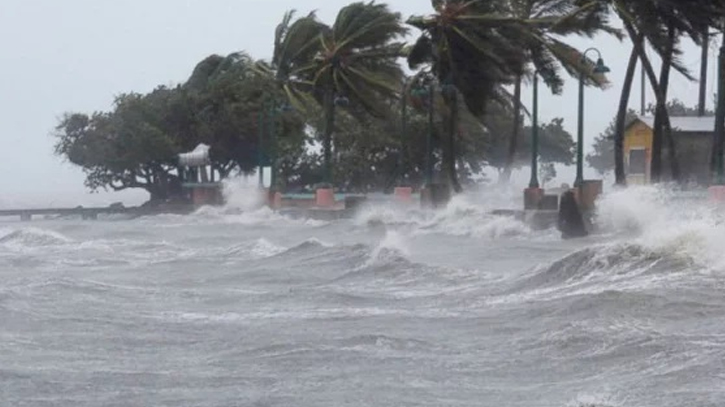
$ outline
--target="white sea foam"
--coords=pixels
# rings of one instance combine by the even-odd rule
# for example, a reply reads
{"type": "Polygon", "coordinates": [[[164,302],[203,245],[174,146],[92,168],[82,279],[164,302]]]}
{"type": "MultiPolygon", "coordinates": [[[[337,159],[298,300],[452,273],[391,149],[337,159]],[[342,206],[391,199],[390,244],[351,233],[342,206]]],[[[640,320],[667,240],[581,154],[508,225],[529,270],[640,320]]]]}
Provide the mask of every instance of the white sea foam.
{"type": "Polygon", "coordinates": [[[659,253],[689,256],[701,264],[710,267],[721,269],[725,268],[725,252],[722,248],[722,243],[725,239],[725,207],[714,206],[703,197],[698,199],[684,198],[681,193],[673,192],[664,187],[632,187],[607,194],[599,201],[597,222],[608,232],[619,235],[620,239],[630,243],[637,244],[659,253]]]}
{"type": "Polygon", "coordinates": [[[353,221],[359,226],[370,226],[381,225],[409,229],[414,235],[438,234],[489,239],[515,238],[529,235],[533,232],[526,224],[512,217],[491,215],[491,211],[497,207],[493,205],[474,201],[475,197],[466,195],[456,195],[445,208],[438,210],[423,210],[390,205],[386,206],[373,205],[360,212],[353,221]]]}

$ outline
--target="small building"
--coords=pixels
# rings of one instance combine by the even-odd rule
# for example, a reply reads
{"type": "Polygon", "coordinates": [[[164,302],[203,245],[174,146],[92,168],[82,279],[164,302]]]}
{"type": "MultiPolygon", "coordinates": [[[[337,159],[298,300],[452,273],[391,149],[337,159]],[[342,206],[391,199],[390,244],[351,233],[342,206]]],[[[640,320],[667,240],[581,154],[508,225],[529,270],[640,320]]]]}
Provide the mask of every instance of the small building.
{"type": "Polygon", "coordinates": [[[211,166],[211,161],[209,157],[209,146],[204,144],[199,144],[193,151],[186,153],[178,154],[179,175],[182,180],[182,186],[185,195],[195,206],[212,205],[219,205],[223,203],[222,188],[222,184],[215,179],[214,169],[211,166]]]}
{"type": "MultiPolygon", "coordinates": [[[[686,116],[670,116],[673,138],[683,181],[692,182],[703,185],[709,185],[711,179],[710,166],[714,132],[715,118],[711,116],[696,117],[686,116]]],[[[654,117],[648,116],[640,116],[630,121],[625,129],[624,146],[625,171],[628,184],[648,184],[651,179],[651,166],[654,117]]],[[[664,180],[669,177],[669,161],[667,140],[663,140],[662,165],[664,180]]]]}

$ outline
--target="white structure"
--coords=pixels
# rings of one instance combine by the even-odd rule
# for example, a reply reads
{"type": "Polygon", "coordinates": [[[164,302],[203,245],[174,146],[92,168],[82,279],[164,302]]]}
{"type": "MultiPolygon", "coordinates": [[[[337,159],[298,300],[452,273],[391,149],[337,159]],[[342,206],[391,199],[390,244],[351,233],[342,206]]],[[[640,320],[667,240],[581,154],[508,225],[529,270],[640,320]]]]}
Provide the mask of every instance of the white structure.
{"type": "Polygon", "coordinates": [[[181,166],[196,167],[205,166],[210,164],[209,155],[209,151],[210,147],[207,145],[202,143],[197,146],[192,152],[179,154],[179,163],[181,166]]]}
{"type": "Polygon", "coordinates": [[[191,201],[195,205],[221,204],[223,200],[221,193],[221,183],[215,182],[214,175],[214,169],[210,168],[211,161],[209,155],[210,146],[204,144],[199,144],[192,152],[184,153],[178,155],[179,172],[182,179],[182,186],[188,191],[188,195],[191,201]]]}

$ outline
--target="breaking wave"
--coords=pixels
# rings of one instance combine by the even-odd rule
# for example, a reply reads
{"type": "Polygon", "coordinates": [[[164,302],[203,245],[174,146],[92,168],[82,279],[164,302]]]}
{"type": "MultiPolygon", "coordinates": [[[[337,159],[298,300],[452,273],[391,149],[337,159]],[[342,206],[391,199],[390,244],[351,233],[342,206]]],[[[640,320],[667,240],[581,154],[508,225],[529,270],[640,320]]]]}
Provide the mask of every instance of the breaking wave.
{"type": "Polygon", "coordinates": [[[0,237],[0,245],[13,248],[59,246],[71,243],[73,240],[62,234],[54,231],[36,228],[23,228],[19,229],[6,231],[0,237]]]}
{"type": "Polygon", "coordinates": [[[462,195],[454,197],[446,208],[436,211],[390,205],[383,206],[371,205],[363,209],[354,219],[354,223],[358,226],[383,226],[389,228],[397,228],[406,229],[417,235],[435,234],[488,239],[496,239],[517,238],[531,236],[534,232],[523,222],[518,220],[513,217],[492,215],[492,210],[497,208],[481,204],[473,203],[469,197],[462,195]]]}

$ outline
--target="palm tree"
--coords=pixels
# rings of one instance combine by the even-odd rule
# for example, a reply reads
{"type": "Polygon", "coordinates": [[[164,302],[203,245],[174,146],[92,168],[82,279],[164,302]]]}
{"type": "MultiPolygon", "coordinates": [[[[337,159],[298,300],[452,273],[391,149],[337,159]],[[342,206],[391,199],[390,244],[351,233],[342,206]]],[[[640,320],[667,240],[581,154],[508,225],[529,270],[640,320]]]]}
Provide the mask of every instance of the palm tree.
{"type": "Polygon", "coordinates": [[[324,27],[318,40],[320,49],[308,64],[300,68],[301,77],[305,78],[314,86],[316,99],[322,102],[324,118],[323,139],[323,153],[325,172],[325,183],[331,183],[332,135],[335,121],[334,116],[336,103],[349,105],[348,110],[354,115],[363,112],[378,117],[386,116],[385,103],[377,103],[382,99],[397,98],[404,75],[396,60],[403,55],[404,45],[397,40],[408,31],[403,25],[400,14],[391,12],[386,4],[355,2],[341,9],[333,25],[329,27],[324,27]]]}
{"type": "MultiPolygon", "coordinates": [[[[574,78],[585,77],[588,83],[598,87],[606,86],[606,78],[593,73],[589,66],[581,63],[582,55],[579,51],[562,41],[560,37],[574,34],[581,36],[591,37],[600,32],[608,32],[620,38],[620,31],[609,26],[607,12],[601,6],[592,3],[580,6],[569,0],[507,0],[505,3],[511,15],[529,23],[529,30],[520,30],[514,34],[523,35],[522,41],[529,60],[534,66],[534,70],[540,73],[554,94],[561,94],[563,81],[559,72],[563,68],[574,78]]],[[[521,88],[524,75],[518,75],[514,82],[514,121],[510,139],[507,163],[501,181],[508,181],[515,162],[521,124],[521,88]]],[[[526,74],[526,66],[518,68],[526,74]]]]}
{"type": "Polygon", "coordinates": [[[447,109],[446,148],[443,149],[443,164],[446,180],[456,192],[462,191],[457,176],[455,158],[456,122],[459,94],[468,110],[476,116],[482,116],[489,101],[496,98],[501,84],[509,83],[520,73],[514,68],[523,66],[525,55],[515,43],[501,33],[499,29],[508,24],[512,24],[512,18],[503,16],[505,10],[500,2],[479,2],[458,0],[431,0],[435,13],[430,16],[412,16],[407,23],[423,32],[410,51],[408,58],[409,67],[416,69],[427,64],[440,85],[447,109]]]}
{"type": "Polygon", "coordinates": [[[310,62],[320,51],[320,37],[326,29],[325,25],[317,20],[315,13],[310,13],[306,16],[295,19],[296,12],[292,10],[285,13],[282,22],[276,27],[272,61],[268,63],[258,63],[256,68],[260,72],[274,79],[287,98],[287,101],[300,111],[305,111],[316,105],[313,96],[313,84],[306,75],[310,62]]]}
{"type": "Polygon", "coordinates": [[[503,1],[432,0],[435,13],[430,16],[413,16],[407,22],[422,31],[408,58],[409,65],[414,69],[427,63],[443,86],[449,112],[448,151],[444,156],[444,166],[447,170],[448,181],[457,192],[461,189],[457,179],[453,149],[456,137],[455,124],[458,98],[453,96],[460,92],[467,108],[473,114],[481,118],[489,101],[498,101],[505,104],[506,92],[502,92],[502,85],[516,83],[518,79],[524,76],[526,64],[531,60],[552,89],[560,88],[563,84],[557,70],[562,67],[573,74],[586,73],[585,78],[589,84],[596,83],[598,79],[591,76],[589,67],[593,65],[592,61],[582,62],[580,53],[552,36],[541,37],[545,33],[588,33],[606,27],[606,15],[599,4],[572,7],[567,0],[531,2],[536,6],[529,14],[540,18],[524,18],[511,14],[511,2],[503,1]],[[558,18],[551,17],[561,10],[567,12],[558,18]]]}

